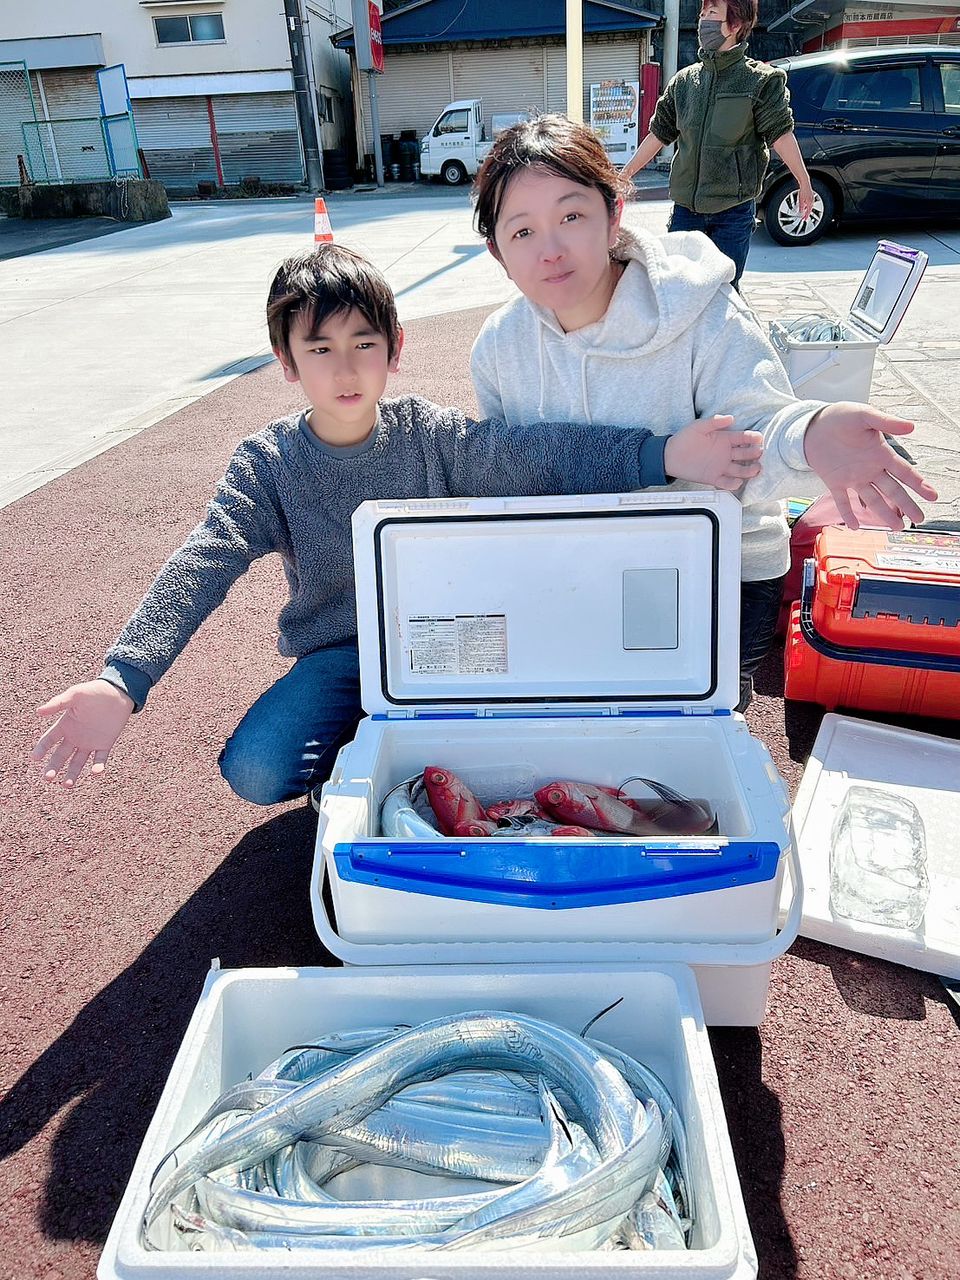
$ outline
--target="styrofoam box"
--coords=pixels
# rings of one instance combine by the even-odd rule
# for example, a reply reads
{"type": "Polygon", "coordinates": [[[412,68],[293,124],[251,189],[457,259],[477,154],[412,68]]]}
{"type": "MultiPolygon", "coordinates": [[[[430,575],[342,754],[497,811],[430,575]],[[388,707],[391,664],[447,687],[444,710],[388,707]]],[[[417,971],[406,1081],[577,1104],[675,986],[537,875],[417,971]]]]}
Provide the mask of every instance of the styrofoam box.
{"type": "Polygon", "coordinates": [[[153,1171],[223,1089],[262,1069],[288,1046],[338,1028],[421,1022],[440,1015],[486,1009],[523,1013],[558,1023],[577,1033],[615,998],[623,1001],[604,1015],[593,1033],[649,1065],[663,1078],[681,1112],[687,1130],[697,1210],[696,1230],[689,1251],[558,1253],[548,1251],[453,1253],[332,1252],[323,1254],[322,1273],[335,1280],[520,1280],[526,1276],[605,1280],[612,1275],[668,1280],[748,1280],[757,1273],[756,1257],[744,1209],[695,981],[685,966],[588,965],[478,966],[213,971],[209,976],[146,1135],[98,1267],[98,1280],[171,1280],[175,1277],[314,1277],[319,1270],[316,1255],[308,1252],[192,1253],[175,1250],[144,1251],[138,1238],[153,1171]]]}
{"type": "Polygon", "coordinates": [[[824,716],[794,803],[798,847],[807,889],[800,928],[804,936],[947,977],[960,978],[960,848],[956,837],[960,824],[960,741],[830,712],[824,716]],[[930,892],[925,916],[917,930],[847,919],[832,912],[830,898],[830,857],[831,829],[838,808],[852,784],[877,788],[908,800],[917,807],[924,825],[930,892]]]}

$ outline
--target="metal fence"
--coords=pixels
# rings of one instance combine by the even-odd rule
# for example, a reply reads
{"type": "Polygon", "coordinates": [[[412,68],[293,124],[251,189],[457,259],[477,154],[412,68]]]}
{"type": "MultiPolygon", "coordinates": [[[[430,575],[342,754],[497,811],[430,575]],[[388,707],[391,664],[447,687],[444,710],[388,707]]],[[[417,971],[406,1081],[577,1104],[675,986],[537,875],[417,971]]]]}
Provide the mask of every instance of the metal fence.
{"type": "Polygon", "coordinates": [[[29,121],[22,124],[23,152],[31,179],[38,183],[64,183],[98,181],[121,176],[141,176],[132,119],[128,112],[121,116],[29,121]]]}
{"type": "Polygon", "coordinates": [[[36,114],[31,84],[26,64],[22,62],[0,62],[0,186],[19,185],[20,177],[17,156],[23,152],[22,125],[24,121],[36,121],[36,114]]]}

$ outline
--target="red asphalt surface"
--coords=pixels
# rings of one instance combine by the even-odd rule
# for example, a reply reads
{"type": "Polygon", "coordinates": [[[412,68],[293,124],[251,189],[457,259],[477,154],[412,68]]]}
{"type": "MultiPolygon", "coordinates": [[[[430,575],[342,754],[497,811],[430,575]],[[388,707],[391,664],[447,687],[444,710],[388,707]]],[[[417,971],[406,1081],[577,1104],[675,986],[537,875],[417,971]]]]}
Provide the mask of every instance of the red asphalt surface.
{"type": "MultiPolygon", "coordinates": [[[[3,837],[2,1102],[0,1106],[0,1277],[90,1277],[212,956],[225,967],[331,964],[314,933],[307,899],[315,815],[301,802],[264,811],[235,799],[220,779],[215,762],[222,743],[254,697],[286,668],[273,643],[284,584],[278,561],[257,564],[195,638],[118,745],[108,774],[69,793],[43,783],[25,758],[38,733],[34,707],[65,686],[98,673],[103,653],[165,559],[195,524],[236,443],[268,420],[301,406],[274,364],[230,384],[3,511],[2,646],[8,672],[2,695],[3,837]]],[[[767,1017],[759,1029],[716,1029],[711,1039],[747,1210],[765,1279],[956,1280],[960,1270],[960,1028],[936,978],[802,939],[774,966],[767,1017]]],[[[412,322],[392,395],[415,390],[439,402],[474,406],[466,357],[485,312],[476,310],[412,322]]],[[[817,708],[782,702],[779,653],[767,661],[748,718],[794,792],[822,715],[817,708]]],[[[914,727],[956,735],[958,725],[913,722],[914,727]]]]}

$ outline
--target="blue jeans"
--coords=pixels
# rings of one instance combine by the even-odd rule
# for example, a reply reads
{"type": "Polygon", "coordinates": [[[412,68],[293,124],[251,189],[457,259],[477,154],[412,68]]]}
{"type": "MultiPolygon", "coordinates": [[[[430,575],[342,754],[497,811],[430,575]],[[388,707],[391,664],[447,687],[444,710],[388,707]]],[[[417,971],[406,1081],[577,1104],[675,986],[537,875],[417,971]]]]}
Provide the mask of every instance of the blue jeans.
{"type": "Polygon", "coordinates": [[[352,737],[364,713],[360,703],[358,651],[355,643],[321,649],[296,661],[289,671],[259,697],[240,722],[218,758],[221,773],[234,792],[242,798],[260,805],[277,804],[303,795],[328,779],[338,749],[352,737]]]}
{"type": "Polygon", "coordinates": [[[785,575],[774,579],[741,583],[740,658],[740,701],[736,709],[743,712],[752,700],[753,677],[774,642],[784,588],[785,575]]]}
{"type": "Polygon", "coordinates": [[[731,259],[736,267],[732,284],[739,292],[739,282],[745,266],[756,221],[756,203],[751,200],[717,213],[699,214],[681,205],[674,205],[669,224],[669,231],[681,231],[698,230],[704,232],[722,253],[731,259]]]}

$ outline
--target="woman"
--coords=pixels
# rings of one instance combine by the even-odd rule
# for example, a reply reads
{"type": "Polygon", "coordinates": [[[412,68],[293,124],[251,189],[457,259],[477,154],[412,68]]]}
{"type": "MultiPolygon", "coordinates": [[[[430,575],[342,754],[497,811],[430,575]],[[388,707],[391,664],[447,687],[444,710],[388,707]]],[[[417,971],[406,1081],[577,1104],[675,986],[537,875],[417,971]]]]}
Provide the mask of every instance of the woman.
{"type": "Polygon", "coordinates": [[[671,434],[695,418],[732,414],[737,428],[761,431],[765,444],[762,473],[742,489],[741,710],[750,700],[753,675],[774,638],[784,575],[789,565],[789,537],[781,498],[817,495],[826,485],[846,522],[855,529],[861,521],[898,528],[924,517],[908,488],[933,501],[937,494],[884,440],[884,434],[908,434],[914,426],[863,405],[796,400],[779,359],[747,306],[731,286],[734,266],[701,232],[629,233],[620,227],[623,203],[620,181],[598,139],[589,129],[554,114],[507,129],[495,142],[475,180],[476,227],[523,296],[489,316],[472,350],[472,373],[481,413],[519,425],[541,420],[645,426],[660,434],[671,434]]]}

